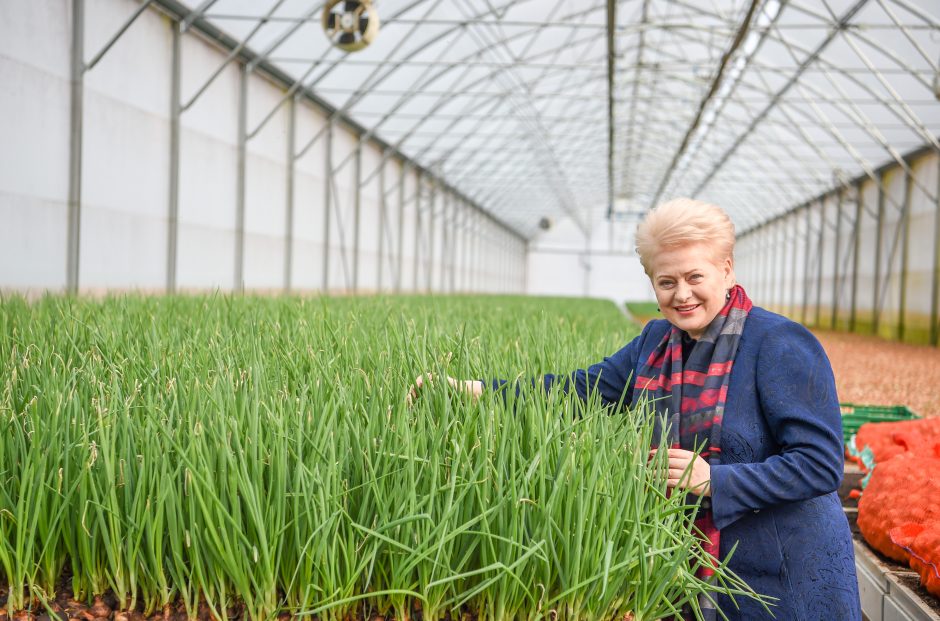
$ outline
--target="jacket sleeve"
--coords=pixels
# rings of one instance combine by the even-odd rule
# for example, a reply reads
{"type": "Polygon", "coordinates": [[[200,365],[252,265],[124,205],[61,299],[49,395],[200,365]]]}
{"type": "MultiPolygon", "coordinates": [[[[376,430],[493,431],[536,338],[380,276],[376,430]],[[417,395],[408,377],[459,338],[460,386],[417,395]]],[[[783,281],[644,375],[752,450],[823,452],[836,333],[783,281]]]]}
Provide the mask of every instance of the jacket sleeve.
{"type": "MultiPolygon", "coordinates": [[[[540,383],[546,392],[554,386],[559,386],[567,393],[573,388],[582,400],[586,400],[590,391],[596,390],[603,405],[614,406],[621,402],[625,405],[630,405],[632,397],[632,378],[638,361],[639,351],[653,322],[649,322],[644,328],[641,333],[620,350],[585,369],[579,369],[567,374],[548,374],[529,380],[534,388],[540,383]]],[[[494,391],[504,391],[511,388],[506,380],[492,380],[488,382],[484,381],[484,385],[490,385],[494,391]]],[[[517,396],[520,389],[519,383],[512,383],[517,396]]]]}
{"type": "Polygon", "coordinates": [[[758,463],[721,464],[711,467],[711,486],[713,521],[718,529],[726,527],[747,513],[780,504],[813,498],[837,490],[843,474],[843,452],[841,417],[832,369],[824,350],[812,334],[799,324],[788,322],[768,332],[760,347],[757,360],[756,385],[759,403],[779,452],[758,463]]]}

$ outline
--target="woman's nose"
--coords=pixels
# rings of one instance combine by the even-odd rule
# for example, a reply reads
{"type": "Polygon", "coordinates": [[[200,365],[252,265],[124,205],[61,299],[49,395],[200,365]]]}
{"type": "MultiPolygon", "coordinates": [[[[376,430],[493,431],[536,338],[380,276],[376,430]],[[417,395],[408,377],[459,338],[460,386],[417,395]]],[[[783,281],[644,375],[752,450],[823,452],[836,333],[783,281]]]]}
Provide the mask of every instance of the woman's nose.
{"type": "Polygon", "coordinates": [[[676,289],[675,297],[678,302],[682,302],[689,299],[691,296],[691,288],[683,284],[679,284],[676,289]]]}

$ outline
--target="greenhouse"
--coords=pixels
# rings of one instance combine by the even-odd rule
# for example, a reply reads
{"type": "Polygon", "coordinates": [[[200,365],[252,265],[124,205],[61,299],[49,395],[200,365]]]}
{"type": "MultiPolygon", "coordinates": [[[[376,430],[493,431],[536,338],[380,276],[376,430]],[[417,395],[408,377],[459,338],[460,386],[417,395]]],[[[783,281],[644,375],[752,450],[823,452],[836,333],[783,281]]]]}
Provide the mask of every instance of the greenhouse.
{"type": "Polygon", "coordinates": [[[0,621],[403,621],[940,620],[940,4],[932,0],[0,0],[0,621]]]}

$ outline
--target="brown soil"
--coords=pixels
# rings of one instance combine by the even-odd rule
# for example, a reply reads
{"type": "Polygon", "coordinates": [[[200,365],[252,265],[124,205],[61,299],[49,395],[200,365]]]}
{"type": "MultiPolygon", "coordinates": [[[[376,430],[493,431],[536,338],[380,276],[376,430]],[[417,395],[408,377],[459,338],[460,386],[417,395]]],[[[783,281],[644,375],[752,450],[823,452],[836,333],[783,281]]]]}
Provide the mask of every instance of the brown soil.
{"type": "MultiPolygon", "coordinates": [[[[95,598],[91,604],[72,599],[71,577],[67,568],[57,583],[55,599],[47,602],[32,601],[27,610],[8,611],[6,605],[9,592],[7,585],[0,581],[0,621],[248,621],[246,610],[240,605],[230,607],[221,619],[213,614],[206,602],[201,601],[194,617],[190,618],[182,600],[148,616],[143,613],[140,605],[134,610],[122,610],[117,600],[111,592],[95,598]]],[[[374,614],[365,616],[361,613],[355,618],[347,617],[347,621],[396,621],[393,617],[374,614]]],[[[277,621],[290,621],[294,619],[306,621],[317,621],[317,616],[296,617],[286,611],[277,615],[277,621]]],[[[443,621],[477,621],[477,615],[467,610],[457,619],[446,613],[443,621]]],[[[415,602],[409,621],[423,621],[419,602],[415,602]]]]}
{"type": "Polygon", "coordinates": [[[894,342],[876,337],[839,332],[814,330],[830,359],[834,370],[840,402],[870,405],[905,405],[919,415],[926,417],[940,416],[940,348],[894,342]]]}

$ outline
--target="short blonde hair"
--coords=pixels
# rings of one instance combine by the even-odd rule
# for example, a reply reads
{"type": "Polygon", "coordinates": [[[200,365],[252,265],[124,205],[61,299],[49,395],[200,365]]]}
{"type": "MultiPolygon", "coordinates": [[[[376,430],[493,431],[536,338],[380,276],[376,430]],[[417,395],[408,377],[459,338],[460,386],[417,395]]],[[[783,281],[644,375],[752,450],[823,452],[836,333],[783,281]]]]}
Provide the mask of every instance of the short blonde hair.
{"type": "Polygon", "coordinates": [[[735,239],[734,225],[726,213],[718,206],[689,198],[677,198],[661,204],[649,212],[638,224],[635,237],[636,251],[647,275],[651,276],[651,263],[654,256],[662,249],[679,247],[690,243],[703,242],[713,246],[716,257],[720,260],[727,258],[733,259],[735,239]]]}

